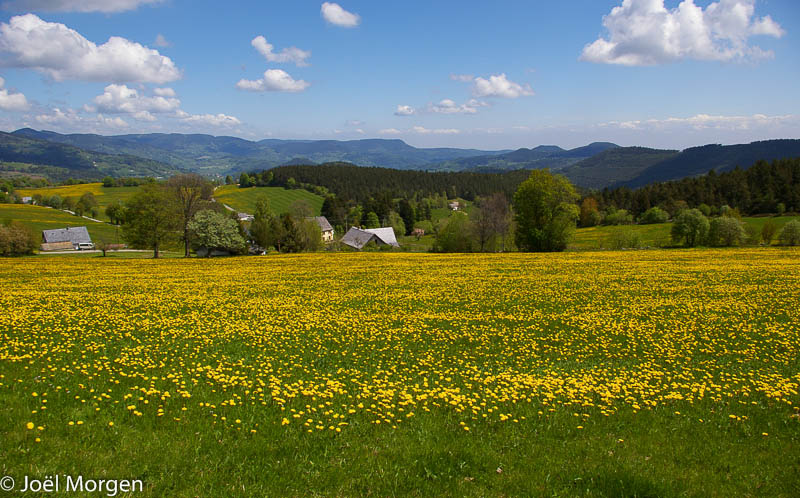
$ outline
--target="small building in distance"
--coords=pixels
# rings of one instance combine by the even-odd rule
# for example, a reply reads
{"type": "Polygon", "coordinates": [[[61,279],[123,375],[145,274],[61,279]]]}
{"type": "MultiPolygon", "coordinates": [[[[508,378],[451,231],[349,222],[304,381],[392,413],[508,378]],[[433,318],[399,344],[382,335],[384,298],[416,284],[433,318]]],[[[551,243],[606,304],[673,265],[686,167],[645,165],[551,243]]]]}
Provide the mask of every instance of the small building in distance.
{"type": "Polygon", "coordinates": [[[33,200],[32,197],[28,196],[26,196],[21,198],[21,202],[24,204],[33,204],[33,200]]]}
{"type": "Polygon", "coordinates": [[[451,211],[458,211],[460,208],[461,207],[459,202],[457,201],[452,201],[448,204],[451,211]]]}
{"type": "Polygon", "coordinates": [[[74,250],[78,250],[81,244],[92,244],[92,241],[86,227],[85,226],[71,227],[56,229],[42,231],[43,244],[51,244],[68,242],[71,243],[74,250]]]}
{"type": "Polygon", "coordinates": [[[387,227],[372,229],[361,229],[353,226],[343,237],[340,241],[344,244],[355,249],[360,250],[372,241],[379,245],[387,245],[395,247],[400,247],[396,239],[394,231],[392,227],[387,227]]]}
{"type": "Polygon", "coordinates": [[[250,222],[254,221],[254,215],[246,213],[238,212],[237,214],[237,218],[239,221],[246,222],[250,222]]]}
{"type": "Polygon", "coordinates": [[[307,218],[316,222],[320,228],[322,235],[322,241],[325,243],[329,243],[334,241],[334,229],[329,222],[326,217],[322,216],[307,218]]]}

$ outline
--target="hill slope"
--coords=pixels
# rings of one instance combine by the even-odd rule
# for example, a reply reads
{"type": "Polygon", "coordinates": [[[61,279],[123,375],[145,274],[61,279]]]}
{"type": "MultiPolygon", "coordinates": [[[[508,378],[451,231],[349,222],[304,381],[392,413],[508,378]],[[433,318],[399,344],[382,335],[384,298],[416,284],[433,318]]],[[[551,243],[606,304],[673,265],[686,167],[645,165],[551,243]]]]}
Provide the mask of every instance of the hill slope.
{"type": "Polygon", "coordinates": [[[601,152],[592,157],[585,159],[562,170],[561,173],[571,180],[576,185],[587,188],[601,188],[637,178],[646,169],[664,160],[674,157],[679,152],[674,150],[663,150],[638,147],[620,147],[601,152]]]}
{"type": "Polygon", "coordinates": [[[778,159],[800,157],[800,140],[768,140],[736,145],[709,145],[687,149],[679,154],[651,166],[632,179],[623,182],[624,185],[635,188],[651,183],[672,180],[705,174],[714,169],[717,173],[732,170],[738,166],[746,168],[760,160],[771,161],[778,159]]]}
{"type": "Polygon", "coordinates": [[[607,150],[612,150],[618,148],[616,144],[605,142],[596,142],[589,145],[569,150],[565,150],[557,146],[542,145],[532,149],[522,148],[502,154],[486,155],[451,160],[432,165],[429,169],[439,171],[466,171],[497,172],[524,169],[533,169],[548,168],[557,171],[607,150]]]}
{"type": "MultiPolygon", "coordinates": [[[[126,154],[114,155],[84,150],[78,147],[19,135],[0,132],[0,163],[23,163],[26,173],[41,174],[54,180],[61,181],[71,177],[85,179],[101,179],[108,175],[115,177],[130,176],[166,177],[178,172],[177,168],[154,160],[126,154]]],[[[3,168],[13,172],[15,169],[3,168]]]]}

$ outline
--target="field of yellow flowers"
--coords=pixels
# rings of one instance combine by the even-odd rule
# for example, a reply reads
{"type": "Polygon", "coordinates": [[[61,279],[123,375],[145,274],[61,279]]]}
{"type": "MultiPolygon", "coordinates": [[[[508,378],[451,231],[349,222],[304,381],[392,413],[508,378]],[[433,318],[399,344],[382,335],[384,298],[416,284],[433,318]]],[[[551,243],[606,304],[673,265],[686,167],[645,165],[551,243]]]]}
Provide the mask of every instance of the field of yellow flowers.
{"type": "Polygon", "coordinates": [[[664,496],[798,495],[800,485],[800,251],[776,249],[572,253],[535,255],[323,254],[208,260],[135,260],[59,257],[0,260],[0,473],[20,480],[48,475],[143,479],[147,496],[515,495],[664,496]]]}

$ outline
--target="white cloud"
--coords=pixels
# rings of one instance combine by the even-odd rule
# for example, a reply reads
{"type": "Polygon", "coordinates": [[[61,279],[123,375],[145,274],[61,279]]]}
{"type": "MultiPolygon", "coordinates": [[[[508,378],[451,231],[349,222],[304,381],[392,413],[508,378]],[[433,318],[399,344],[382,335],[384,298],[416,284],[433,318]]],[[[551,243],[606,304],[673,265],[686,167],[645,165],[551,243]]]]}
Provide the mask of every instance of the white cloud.
{"type": "Polygon", "coordinates": [[[163,48],[169,47],[173,44],[170,41],[165,38],[163,34],[159,33],[154,41],[154,45],[163,48]]]}
{"type": "Polygon", "coordinates": [[[463,82],[469,82],[473,81],[474,77],[473,75],[467,74],[451,74],[450,77],[451,80],[463,82]]]}
{"type": "Polygon", "coordinates": [[[128,123],[121,118],[120,117],[108,118],[101,114],[96,115],[96,121],[100,124],[108,127],[125,128],[129,127],[128,123]]]}
{"type": "Polygon", "coordinates": [[[409,116],[415,114],[416,112],[414,108],[410,106],[406,105],[398,105],[394,114],[397,116],[409,116]]]}
{"type": "Polygon", "coordinates": [[[607,127],[628,130],[651,131],[655,130],[666,131],[673,129],[691,129],[697,131],[704,130],[737,131],[751,130],[759,128],[773,128],[785,124],[798,121],[798,115],[780,115],[770,116],[762,114],[756,114],[748,116],[733,116],[698,114],[693,116],[683,118],[675,117],[656,119],[621,121],[614,121],[597,125],[601,127],[607,127]]]}
{"type": "Polygon", "coordinates": [[[112,84],[105,87],[104,92],[93,99],[93,106],[86,106],[86,111],[96,111],[114,114],[119,113],[132,114],[137,120],[148,121],[156,121],[152,113],[174,113],[180,108],[180,100],[174,97],[173,89],[157,89],[164,93],[173,92],[169,97],[158,95],[150,97],[141,95],[136,90],[123,85],[112,84]]]}
{"type": "Polygon", "coordinates": [[[421,126],[413,126],[410,131],[414,133],[421,134],[457,134],[461,131],[457,129],[431,129],[425,128],[421,126]]]}
{"type": "Polygon", "coordinates": [[[12,0],[3,3],[3,10],[14,11],[65,12],[96,12],[113,13],[134,10],[141,5],[160,3],[164,0],[12,0]]]}
{"type": "Polygon", "coordinates": [[[433,113],[442,114],[473,114],[477,113],[477,108],[489,105],[485,102],[474,99],[470,99],[467,103],[459,105],[454,101],[450,99],[444,99],[436,104],[432,104],[428,106],[428,111],[433,113]]]}
{"type": "Polygon", "coordinates": [[[521,85],[512,81],[508,80],[506,74],[504,73],[497,75],[492,75],[487,79],[480,77],[474,78],[473,96],[478,97],[494,97],[515,98],[534,95],[533,91],[529,85],[521,85]]]}
{"type": "Polygon", "coordinates": [[[382,129],[378,131],[379,134],[384,135],[398,135],[402,133],[400,130],[393,128],[388,128],[386,129],[382,129]]]}
{"type": "Polygon", "coordinates": [[[343,9],[339,4],[330,2],[324,2],[321,7],[321,13],[324,19],[329,23],[342,27],[351,28],[359,25],[361,20],[360,16],[357,14],[349,12],[343,9]]]}
{"type": "Polygon", "coordinates": [[[9,22],[0,24],[0,65],[7,67],[28,68],[45,73],[57,81],[70,79],[96,81],[165,83],[179,79],[182,75],[170,58],[160,55],[158,51],[120,37],[112,37],[105,43],[99,46],[63,24],[47,22],[32,14],[12,17],[9,22]]]}
{"type": "Polygon", "coordinates": [[[176,97],[176,92],[171,88],[154,88],[153,93],[156,95],[164,97],[176,97]]]}
{"type": "Polygon", "coordinates": [[[46,113],[35,115],[34,120],[40,124],[50,127],[60,127],[73,132],[78,128],[85,130],[92,130],[122,128],[126,128],[129,126],[127,122],[118,116],[111,118],[98,114],[94,116],[84,116],[80,114],[74,109],[69,108],[65,110],[58,108],[52,108],[46,113]]]}
{"type": "Polygon", "coordinates": [[[365,122],[360,120],[349,120],[345,122],[345,126],[352,127],[357,127],[361,126],[365,124],[365,122]]]}
{"type": "Polygon", "coordinates": [[[603,17],[603,25],[608,31],[608,38],[601,37],[592,43],[585,46],[580,59],[589,62],[635,66],[662,64],[683,59],[728,61],[735,60],[755,60],[772,57],[772,53],[748,44],[749,37],[753,35],[764,35],[780,37],[786,32],[768,16],[754,19],[754,0],[722,0],[712,3],[705,8],[695,5],[694,0],[684,0],[675,9],[666,9],[663,0],[624,0],[621,5],[613,8],[611,13],[603,17]]]}
{"type": "Polygon", "coordinates": [[[289,74],[282,70],[276,69],[270,69],[264,72],[264,77],[257,80],[251,80],[241,79],[236,86],[240,89],[250,91],[256,91],[301,92],[311,85],[303,80],[294,80],[289,74]]]}
{"type": "Polygon", "coordinates": [[[184,117],[180,118],[185,122],[209,125],[219,127],[231,127],[240,125],[241,121],[235,117],[223,114],[218,114],[186,115],[184,112],[184,117]]]}
{"type": "Polygon", "coordinates": [[[24,94],[20,93],[11,93],[6,89],[4,88],[5,84],[4,78],[0,77],[0,110],[9,111],[22,111],[27,110],[30,106],[24,94]]]}
{"type": "Polygon", "coordinates": [[[266,41],[264,36],[259,35],[251,41],[251,45],[263,56],[270,62],[284,63],[289,62],[294,63],[299,67],[304,67],[309,65],[305,60],[311,56],[311,51],[305,51],[293,46],[284,49],[279,53],[273,52],[274,46],[266,41]]]}

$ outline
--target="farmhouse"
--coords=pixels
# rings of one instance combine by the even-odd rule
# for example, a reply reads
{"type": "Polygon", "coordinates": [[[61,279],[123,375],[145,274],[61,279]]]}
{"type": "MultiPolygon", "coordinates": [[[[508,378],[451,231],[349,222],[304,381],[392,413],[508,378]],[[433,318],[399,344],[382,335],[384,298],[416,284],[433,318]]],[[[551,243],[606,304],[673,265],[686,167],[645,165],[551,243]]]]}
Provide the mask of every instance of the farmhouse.
{"type": "Polygon", "coordinates": [[[318,216],[316,217],[308,218],[309,220],[313,220],[319,225],[322,235],[322,239],[324,243],[333,242],[334,238],[334,230],[329,222],[326,217],[322,216],[318,216]]]}
{"type": "Polygon", "coordinates": [[[457,201],[453,201],[449,203],[449,206],[450,210],[454,211],[458,211],[460,207],[461,207],[459,202],[457,201]]]}
{"type": "Polygon", "coordinates": [[[79,227],[71,227],[48,230],[43,230],[42,234],[43,244],[49,244],[70,242],[73,249],[78,250],[81,244],[91,244],[92,242],[87,229],[84,225],[79,227]]]}
{"type": "Polygon", "coordinates": [[[378,245],[387,245],[399,247],[393,228],[389,227],[370,229],[362,229],[353,227],[342,237],[341,242],[346,245],[354,248],[360,250],[369,243],[374,241],[378,245]]]}
{"type": "Polygon", "coordinates": [[[246,213],[240,212],[237,213],[237,218],[239,221],[246,222],[250,222],[254,221],[254,215],[246,213]]]}

